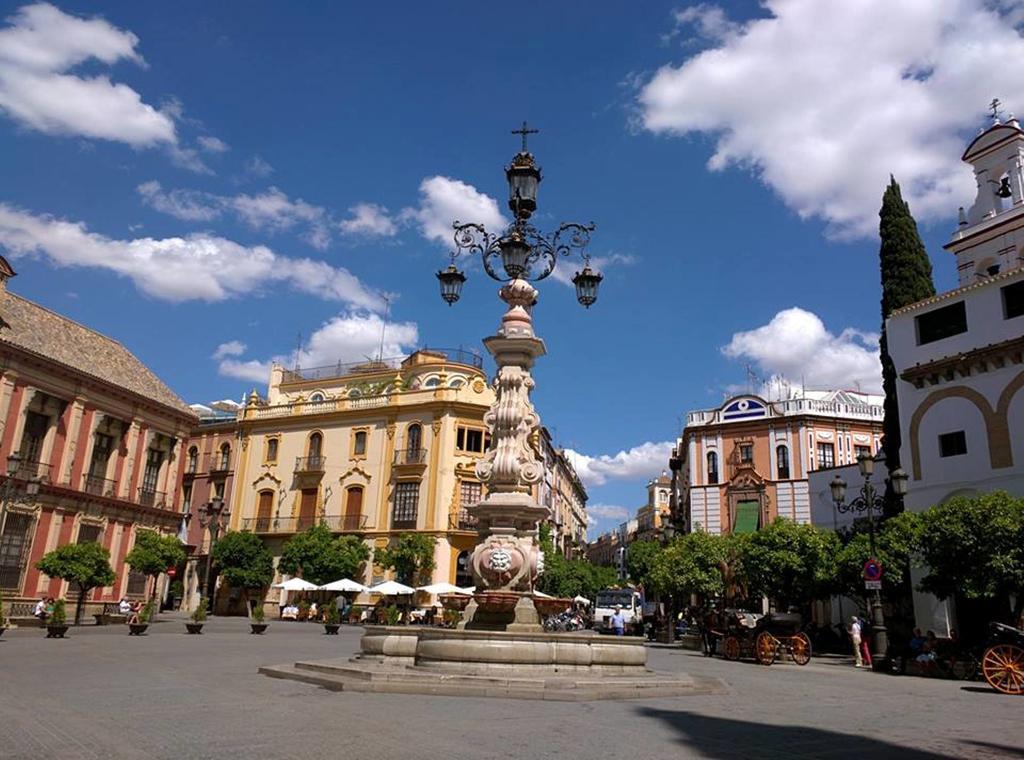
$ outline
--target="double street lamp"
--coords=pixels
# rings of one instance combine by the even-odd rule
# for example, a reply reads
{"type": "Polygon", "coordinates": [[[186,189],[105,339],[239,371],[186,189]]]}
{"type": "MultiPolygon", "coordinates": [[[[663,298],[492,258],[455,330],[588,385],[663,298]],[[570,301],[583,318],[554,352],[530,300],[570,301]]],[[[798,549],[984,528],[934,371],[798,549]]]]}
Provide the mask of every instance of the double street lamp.
{"type": "MultiPolygon", "coordinates": [[[[837,473],[830,484],[832,498],[838,512],[844,513],[866,514],[868,520],[870,553],[873,560],[877,560],[875,512],[882,515],[885,503],[883,496],[877,492],[871,481],[874,470],[875,461],[873,456],[864,452],[857,459],[859,471],[864,480],[858,495],[850,502],[846,503],[847,482],[837,473]]],[[[880,589],[876,587],[872,591],[869,601],[874,642],[873,662],[879,667],[887,659],[888,639],[886,630],[880,589]]],[[[901,497],[907,493],[908,476],[902,469],[898,468],[890,474],[889,481],[895,494],[901,497]]]]}
{"type": "Polygon", "coordinates": [[[222,498],[214,498],[206,503],[196,511],[201,527],[209,532],[210,539],[209,548],[206,559],[205,576],[205,593],[210,610],[213,610],[213,596],[212,559],[213,550],[221,530],[225,527],[230,515],[222,498]]]}

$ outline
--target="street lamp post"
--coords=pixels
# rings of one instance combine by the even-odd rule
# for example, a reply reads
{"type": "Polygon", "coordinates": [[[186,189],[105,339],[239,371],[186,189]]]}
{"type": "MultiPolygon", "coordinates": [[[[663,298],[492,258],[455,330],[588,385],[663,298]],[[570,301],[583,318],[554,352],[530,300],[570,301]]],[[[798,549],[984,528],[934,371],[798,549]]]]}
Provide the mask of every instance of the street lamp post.
{"type": "MultiPolygon", "coordinates": [[[[671,644],[675,642],[676,613],[675,600],[672,595],[668,595],[666,605],[667,630],[666,635],[666,643],[671,644]]],[[[663,547],[667,548],[671,543],[676,533],[676,529],[673,523],[669,521],[662,526],[661,533],[661,542],[663,547]]]]}
{"type": "MultiPolygon", "coordinates": [[[[869,530],[869,549],[872,559],[877,559],[876,540],[875,511],[882,515],[886,500],[875,489],[871,481],[874,470],[875,459],[872,455],[865,453],[858,456],[858,468],[864,480],[858,496],[848,503],[845,502],[847,484],[839,474],[834,477],[830,484],[832,498],[839,513],[866,513],[869,530]]],[[[882,667],[887,659],[888,641],[880,589],[874,587],[869,597],[871,620],[874,638],[874,649],[872,660],[876,668],[882,667]]],[[[897,469],[891,473],[889,480],[895,493],[901,497],[906,494],[908,477],[902,469],[897,469]]]]}
{"type": "Polygon", "coordinates": [[[209,532],[210,542],[206,560],[205,580],[207,604],[212,614],[213,608],[212,555],[219,533],[226,523],[230,515],[223,500],[219,498],[214,498],[199,508],[197,512],[201,527],[209,532]]]}
{"type": "MultiPolygon", "coordinates": [[[[537,538],[538,522],[548,518],[551,512],[532,497],[532,488],[543,478],[544,467],[529,442],[541,423],[529,397],[534,385],[530,371],[536,359],[545,354],[544,342],[534,334],[531,314],[539,293],[530,283],[545,279],[553,273],[559,258],[579,252],[584,265],[572,279],[579,303],[588,308],[595,303],[602,275],[592,269],[585,249],[595,225],[563,222],[552,234],[542,234],[529,220],[536,210],[541,172],[527,146],[527,136],[536,132],[525,125],[514,133],[522,136],[522,147],[505,170],[513,222],[501,232],[490,232],[480,223],[453,223],[455,248],[449,266],[437,273],[442,299],[450,306],[458,301],[467,276],[455,264],[460,255],[479,255],[486,274],[503,285],[498,294],[507,307],[496,334],[483,340],[498,367],[494,384],[496,400],[484,418],[491,434],[491,445],[475,472],[487,488],[487,497],[467,510],[478,519],[479,538],[470,561],[477,585],[476,604],[485,612],[498,606],[494,594],[530,594],[544,565],[537,538]]],[[[516,622],[531,623],[529,612],[525,603],[516,607],[516,622]]],[[[467,608],[467,624],[483,625],[487,614],[477,619],[476,608],[467,608]]]]}

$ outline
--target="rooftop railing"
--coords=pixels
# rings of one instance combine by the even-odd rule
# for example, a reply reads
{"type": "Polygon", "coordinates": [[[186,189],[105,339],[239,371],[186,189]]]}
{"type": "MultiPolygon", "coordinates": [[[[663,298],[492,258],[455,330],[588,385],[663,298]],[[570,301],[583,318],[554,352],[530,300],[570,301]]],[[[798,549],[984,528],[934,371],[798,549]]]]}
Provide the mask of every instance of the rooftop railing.
{"type": "Polygon", "coordinates": [[[284,382],[299,382],[363,374],[371,374],[398,369],[405,362],[417,353],[424,354],[424,359],[429,359],[431,355],[436,355],[443,362],[469,365],[481,370],[483,366],[483,357],[478,353],[463,349],[447,349],[423,348],[409,356],[390,357],[353,362],[338,362],[334,364],[310,368],[298,368],[284,371],[283,378],[284,382]]]}

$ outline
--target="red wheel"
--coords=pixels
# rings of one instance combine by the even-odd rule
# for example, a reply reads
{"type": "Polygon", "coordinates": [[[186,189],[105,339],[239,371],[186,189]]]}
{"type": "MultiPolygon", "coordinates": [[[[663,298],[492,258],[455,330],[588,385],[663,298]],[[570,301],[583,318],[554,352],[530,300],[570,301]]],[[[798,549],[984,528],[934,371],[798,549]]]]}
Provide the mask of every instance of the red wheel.
{"type": "Polygon", "coordinates": [[[740,642],[736,637],[731,635],[726,637],[723,643],[723,652],[726,659],[732,661],[738,660],[740,657],[740,642]]]}
{"type": "Polygon", "coordinates": [[[755,643],[755,658],[762,665],[769,666],[773,664],[777,656],[777,652],[778,640],[771,634],[766,631],[762,631],[757,637],[755,643]]]}
{"type": "Polygon", "coordinates": [[[996,690],[1006,694],[1017,695],[1024,694],[1024,648],[1011,644],[998,644],[988,648],[984,653],[982,660],[982,672],[987,682],[996,690]]]}
{"type": "Polygon", "coordinates": [[[812,650],[810,639],[805,633],[801,632],[790,638],[790,653],[794,662],[798,665],[803,666],[810,662],[812,650]]]}

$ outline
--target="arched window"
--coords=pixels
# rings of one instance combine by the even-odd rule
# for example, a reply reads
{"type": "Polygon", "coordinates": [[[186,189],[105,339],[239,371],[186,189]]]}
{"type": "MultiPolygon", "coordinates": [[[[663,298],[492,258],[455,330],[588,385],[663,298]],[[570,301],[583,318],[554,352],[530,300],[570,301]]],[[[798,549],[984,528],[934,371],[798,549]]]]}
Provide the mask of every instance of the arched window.
{"type": "Polygon", "coordinates": [[[309,436],[307,450],[308,463],[310,467],[314,467],[319,466],[321,462],[323,441],[322,434],[318,432],[314,432],[309,436]]]}
{"type": "Polygon", "coordinates": [[[268,532],[273,515],[274,498],[275,494],[273,490],[265,489],[258,492],[258,503],[257,508],[256,523],[254,532],[268,532]]]}
{"type": "Polygon", "coordinates": [[[718,460],[717,453],[712,451],[707,454],[707,484],[718,484],[718,460]]]}
{"type": "Polygon", "coordinates": [[[790,469],[788,448],[784,445],[779,445],[776,449],[778,479],[790,479],[790,469]]]}
{"type": "Polygon", "coordinates": [[[309,402],[323,402],[325,399],[325,394],[319,391],[316,391],[309,396],[309,402]]]}
{"type": "Polygon", "coordinates": [[[265,460],[268,462],[276,462],[278,457],[278,448],[279,444],[277,438],[269,438],[266,442],[266,451],[265,460]]]}
{"type": "Polygon", "coordinates": [[[469,587],[474,585],[473,575],[470,564],[470,551],[463,551],[458,554],[456,564],[455,585],[464,588],[469,587]]]}
{"type": "Polygon", "coordinates": [[[464,384],[464,380],[460,378],[454,378],[449,381],[449,387],[455,389],[461,388],[464,384]]]}
{"type": "Polygon", "coordinates": [[[434,388],[438,386],[440,382],[439,378],[435,376],[430,378],[423,383],[423,388],[434,388]]]}
{"type": "Polygon", "coordinates": [[[230,466],[230,458],[231,448],[229,443],[223,443],[220,448],[220,470],[228,470],[230,466]]]}
{"type": "Polygon", "coordinates": [[[187,473],[194,473],[197,471],[198,461],[198,448],[195,446],[191,446],[188,451],[187,458],[187,473]]]}
{"type": "Polygon", "coordinates": [[[410,456],[417,456],[421,448],[422,429],[420,424],[413,424],[408,427],[406,438],[406,449],[410,456]]]}

